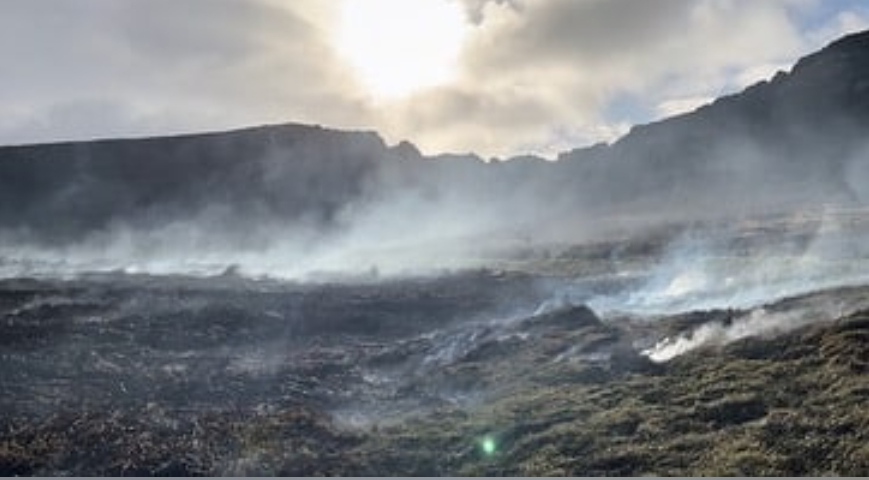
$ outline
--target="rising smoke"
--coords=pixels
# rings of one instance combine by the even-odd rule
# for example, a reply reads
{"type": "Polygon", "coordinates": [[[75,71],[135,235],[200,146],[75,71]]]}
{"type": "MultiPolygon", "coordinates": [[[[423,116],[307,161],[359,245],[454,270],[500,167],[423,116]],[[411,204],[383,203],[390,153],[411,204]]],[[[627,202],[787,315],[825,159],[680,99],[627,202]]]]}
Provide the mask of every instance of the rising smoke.
{"type": "Polygon", "coordinates": [[[602,296],[574,288],[570,294],[602,311],[655,315],[694,309],[753,308],[775,298],[864,280],[865,236],[858,209],[867,205],[865,115],[852,107],[865,91],[853,88],[864,63],[849,60],[865,53],[861,39],[833,45],[841,51],[828,59],[849,75],[828,76],[829,64],[808,58],[791,71],[681,117],[635,128],[615,144],[566,152],[555,163],[528,157],[487,163],[472,155],[423,156],[408,142],[390,148],[377,135],[287,124],[219,134],[140,140],[4,148],[0,154],[0,276],[74,275],[87,271],[215,276],[224,272],[306,281],[321,278],[373,279],[481,267],[531,251],[621,237],[637,238],[656,228],[688,232],[669,245],[660,259],[648,252],[643,272],[626,272],[616,265],[614,275],[628,273],[643,280],[602,296]]]}
{"type": "Polygon", "coordinates": [[[753,225],[728,231],[691,231],[680,236],[668,247],[660,260],[651,268],[646,280],[638,287],[614,295],[593,299],[590,304],[603,312],[623,312],[650,315],[662,315],[694,310],[706,310],[731,308],[744,309],[753,308],[772,300],[823,289],[863,283],[869,280],[869,250],[865,241],[867,233],[863,211],[828,210],[816,216],[794,216],[776,219],[776,226],[771,219],[759,230],[753,225]]]}

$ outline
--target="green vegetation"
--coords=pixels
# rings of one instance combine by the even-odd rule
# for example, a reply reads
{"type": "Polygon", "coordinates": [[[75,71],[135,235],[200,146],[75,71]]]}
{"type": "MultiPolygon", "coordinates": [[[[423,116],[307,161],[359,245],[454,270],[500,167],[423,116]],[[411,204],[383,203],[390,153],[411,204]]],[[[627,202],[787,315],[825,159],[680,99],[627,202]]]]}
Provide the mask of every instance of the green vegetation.
{"type": "Polygon", "coordinates": [[[809,328],[772,341],[748,340],[716,352],[702,351],[673,360],[660,375],[635,374],[605,383],[569,383],[556,387],[530,390],[508,397],[468,415],[433,415],[415,422],[396,425],[370,436],[353,449],[353,457],[366,460],[360,465],[349,465],[345,473],[385,474],[546,475],[862,475],[869,471],[869,416],[864,404],[869,390],[867,367],[869,360],[869,312],[844,319],[832,326],[809,328]],[[497,432],[498,455],[483,455],[468,446],[487,432],[497,432]],[[770,349],[768,358],[754,358],[760,344],[770,349]],[[412,443],[413,463],[401,453],[412,443]]]}

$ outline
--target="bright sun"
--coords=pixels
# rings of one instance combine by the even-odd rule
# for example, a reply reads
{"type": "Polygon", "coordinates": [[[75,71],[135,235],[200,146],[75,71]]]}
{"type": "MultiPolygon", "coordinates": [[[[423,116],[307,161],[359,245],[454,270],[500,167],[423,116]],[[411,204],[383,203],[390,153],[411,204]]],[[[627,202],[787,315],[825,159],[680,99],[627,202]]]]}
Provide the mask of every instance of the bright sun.
{"type": "Polygon", "coordinates": [[[336,45],[340,53],[354,69],[362,82],[376,99],[393,99],[403,97],[423,89],[448,83],[457,74],[457,64],[467,30],[467,23],[458,0],[343,0],[340,25],[336,38],[336,45]]]}

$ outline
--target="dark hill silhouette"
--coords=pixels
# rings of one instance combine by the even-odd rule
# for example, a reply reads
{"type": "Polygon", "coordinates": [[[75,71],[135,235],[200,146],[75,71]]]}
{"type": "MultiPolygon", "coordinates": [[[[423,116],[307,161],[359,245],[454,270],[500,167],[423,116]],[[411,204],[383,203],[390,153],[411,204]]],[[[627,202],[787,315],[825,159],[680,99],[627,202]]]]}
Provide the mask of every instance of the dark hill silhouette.
{"type": "MultiPolygon", "coordinates": [[[[790,73],[780,72],[771,80],[758,83],[737,94],[723,97],[692,112],[636,128],[605,151],[602,159],[586,171],[597,197],[608,197],[616,203],[647,202],[678,209],[687,202],[702,210],[739,206],[742,211],[798,208],[824,202],[866,202],[864,163],[869,163],[865,149],[866,134],[869,130],[869,32],[848,36],[799,61],[790,73]],[[625,188],[610,188],[620,184],[625,188]]],[[[589,152],[580,150],[561,155],[561,161],[585,164],[589,152]]]]}
{"type": "MultiPolygon", "coordinates": [[[[486,163],[472,154],[425,157],[408,141],[389,148],[376,133],[338,131],[314,126],[292,125],[265,126],[229,132],[142,139],[104,140],[0,148],[0,233],[20,235],[32,242],[64,243],[116,225],[150,228],[172,221],[192,222],[206,213],[239,232],[261,221],[299,222],[329,231],[352,221],[353,212],[411,197],[443,215],[463,215],[468,208],[503,218],[493,224],[521,229],[533,225],[626,214],[671,220],[754,214],[816,207],[827,203],[864,204],[869,198],[869,164],[865,140],[869,131],[869,32],[847,36],[800,60],[793,69],[684,115],[637,127],[615,143],[566,152],[555,163],[532,157],[486,163]]],[[[408,218],[410,228],[421,218],[408,218]]]]}
{"type": "Polygon", "coordinates": [[[24,229],[48,235],[55,240],[73,238],[119,219],[144,226],[169,219],[185,218],[207,209],[227,209],[242,221],[247,215],[279,214],[287,218],[305,217],[322,223],[331,218],[342,205],[358,196],[367,178],[386,157],[387,148],[376,134],[364,132],[342,132],[303,125],[281,125],[246,129],[231,132],[129,140],[108,140],[0,148],[0,219],[6,229],[24,229]]]}

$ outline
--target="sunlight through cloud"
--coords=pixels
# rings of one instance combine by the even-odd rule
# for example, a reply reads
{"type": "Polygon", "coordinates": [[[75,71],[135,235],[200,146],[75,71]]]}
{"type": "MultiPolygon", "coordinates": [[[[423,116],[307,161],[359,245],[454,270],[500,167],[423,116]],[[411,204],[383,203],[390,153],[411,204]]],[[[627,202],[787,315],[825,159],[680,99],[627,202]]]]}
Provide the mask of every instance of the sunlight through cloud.
{"type": "Polygon", "coordinates": [[[342,7],[338,31],[335,36],[336,49],[351,66],[374,98],[381,99],[394,99],[410,95],[420,90],[448,83],[457,76],[458,60],[467,32],[467,25],[463,10],[457,2],[446,0],[421,0],[410,2],[406,0],[345,0],[342,7]]]}

